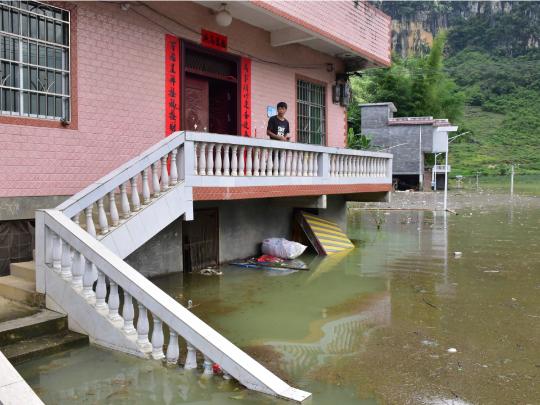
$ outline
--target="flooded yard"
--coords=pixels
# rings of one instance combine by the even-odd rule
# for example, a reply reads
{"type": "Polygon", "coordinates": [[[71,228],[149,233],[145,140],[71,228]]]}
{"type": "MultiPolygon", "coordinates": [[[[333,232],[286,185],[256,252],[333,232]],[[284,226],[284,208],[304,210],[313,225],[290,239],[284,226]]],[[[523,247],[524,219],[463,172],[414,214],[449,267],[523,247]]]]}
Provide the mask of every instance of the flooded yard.
{"type": "MultiPolygon", "coordinates": [[[[357,246],[353,251],[324,258],[307,255],[303,257],[312,269],[286,275],[260,270],[223,267],[223,276],[179,275],[155,279],[156,283],[184,304],[191,298],[195,313],[232,341],[293,385],[313,393],[312,404],[540,404],[540,201],[531,197],[510,203],[465,205],[454,214],[428,211],[375,211],[351,210],[348,231],[357,246]]],[[[168,369],[153,361],[142,361],[126,355],[89,347],[21,364],[17,369],[47,404],[171,404],[176,403],[213,404],[283,403],[273,398],[246,391],[234,384],[220,379],[202,380],[197,376],[179,369],[168,369]]]]}

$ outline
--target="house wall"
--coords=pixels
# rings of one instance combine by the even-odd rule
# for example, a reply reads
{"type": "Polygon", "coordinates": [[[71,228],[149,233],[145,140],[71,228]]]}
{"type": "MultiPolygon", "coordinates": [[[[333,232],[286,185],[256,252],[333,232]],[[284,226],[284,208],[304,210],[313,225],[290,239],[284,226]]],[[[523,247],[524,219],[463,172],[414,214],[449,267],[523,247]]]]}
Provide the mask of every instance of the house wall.
{"type": "MultiPolygon", "coordinates": [[[[274,237],[291,238],[294,208],[296,204],[277,199],[268,199],[195,202],[195,220],[197,209],[212,208],[217,208],[219,217],[219,262],[225,262],[259,255],[262,241],[266,238],[274,237]]],[[[150,277],[182,271],[182,217],[167,227],[125,259],[132,266],[146,276],[150,277]]],[[[346,229],[347,222],[345,197],[337,195],[328,195],[326,209],[318,209],[318,215],[322,218],[336,222],[342,229],[346,229]]]]}
{"type": "MultiPolygon", "coordinates": [[[[188,2],[156,2],[151,4],[161,15],[133,2],[129,11],[122,11],[119,4],[87,2],[66,5],[72,9],[72,64],[76,69],[72,76],[76,108],[73,112],[74,123],[67,127],[44,127],[44,121],[27,119],[20,125],[9,123],[6,117],[0,118],[0,207],[11,206],[20,202],[9,197],[32,196],[61,196],[72,195],[161,139],[165,133],[164,84],[165,36],[167,32],[199,43],[199,35],[192,33],[191,28],[198,31],[201,27],[227,35],[231,52],[256,56],[252,61],[252,122],[253,136],[266,137],[266,107],[283,100],[289,104],[288,116],[293,134],[296,128],[295,81],[297,74],[327,83],[327,123],[328,145],[344,146],[346,119],[345,109],[331,102],[331,85],[342,64],[339,60],[301,45],[289,45],[273,49],[270,44],[270,33],[237,20],[229,28],[220,28],[215,24],[214,17],[207,8],[188,2]],[[307,69],[294,69],[281,66],[279,63],[309,65],[307,69]],[[327,72],[325,63],[333,63],[336,71],[327,72]],[[179,21],[182,25],[172,22],[169,18],[179,21]]],[[[57,199],[36,199],[26,212],[55,206],[57,199]]],[[[1,219],[13,219],[8,210],[0,210],[1,219]]]]}

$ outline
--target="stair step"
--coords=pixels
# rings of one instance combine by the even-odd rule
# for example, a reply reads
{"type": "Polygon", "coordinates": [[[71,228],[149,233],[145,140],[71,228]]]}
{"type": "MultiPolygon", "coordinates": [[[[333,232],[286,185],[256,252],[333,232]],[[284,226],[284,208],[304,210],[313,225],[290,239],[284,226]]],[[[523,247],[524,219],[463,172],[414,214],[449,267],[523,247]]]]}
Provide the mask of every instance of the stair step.
{"type": "Polygon", "coordinates": [[[59,333],[35,337],[36,338],[21,340],[16,343],[4,346],[1,349],[4,355],[9,359],[12,364],[18,364],[27,360],[63,351],[69,349],[82,346],[87,345],[89,341],[88,336],[70,331],[59,332],[59,333]]]}
{"type": "Polygon", "coordinates": [[[0,295],[11,300],[20,301],[33,306],[44,306],[45,300],[44,294],[37,293],[35,289],[35,282],[32,282],[13,275],[0,277],[0,295]]]}
{"type": "Polygon", "coordinates": [[[36,274],[35,271],[35,261],[27,261],[29,262],[10,263],[10,274],[12,275],[35,283],[36,274]]]}
{"type": "Polygon", "coordinates": [[[37,313],[32,315],[0,323],[0,347],[15,343],[22,340],[29,339],[48,334],[53,334],[67,330],[67,316],[50,310],[43,309],[37,313]]]}

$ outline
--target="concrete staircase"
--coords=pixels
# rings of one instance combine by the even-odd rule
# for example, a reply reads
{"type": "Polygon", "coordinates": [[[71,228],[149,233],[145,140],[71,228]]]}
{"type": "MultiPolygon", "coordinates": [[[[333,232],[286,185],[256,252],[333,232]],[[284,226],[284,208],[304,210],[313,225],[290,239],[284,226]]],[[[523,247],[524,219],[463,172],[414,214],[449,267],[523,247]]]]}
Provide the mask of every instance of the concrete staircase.
{"type": "Polygon", "coordinates": [[[49,310],[43,309],[33,315],[0,323],[0,350],[12,364],[17,364],[30,359],[66,350],[70,348],[77,347],[88,344],[88,337],[68,330],[67,316],[49,310]]]}
{"type": "Polygon", "coordinates": [[[36,284],[35,261],[30,261],[28,262],[14,263],[10,264],[10,275],[6,276],[0,277],[0,295],[8,299],[21,302],[30,306],[43,307],[45,306],[45,295],[41,293],[36,292],[36,284]]]}

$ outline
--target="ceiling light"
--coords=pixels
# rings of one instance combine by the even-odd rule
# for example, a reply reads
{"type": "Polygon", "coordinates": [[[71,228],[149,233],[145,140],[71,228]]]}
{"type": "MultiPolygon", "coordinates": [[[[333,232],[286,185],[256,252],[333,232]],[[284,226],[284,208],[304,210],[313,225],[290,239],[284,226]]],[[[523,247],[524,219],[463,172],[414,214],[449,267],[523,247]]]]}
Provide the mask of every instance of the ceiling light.
{"type": "Polygon", "coordinates": [[[232,22],[232,16],[228,10],[227,9],[227,4],[222,2],[220,10],[217,12],[215,16],[216,22],[219,26],[224,27],[228,27],[232,22]]]}

